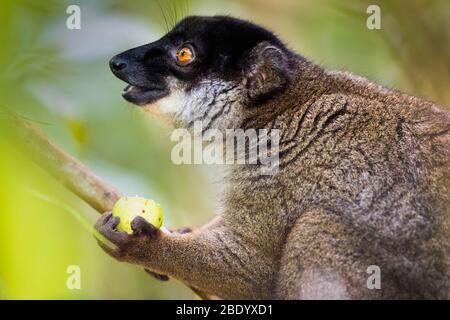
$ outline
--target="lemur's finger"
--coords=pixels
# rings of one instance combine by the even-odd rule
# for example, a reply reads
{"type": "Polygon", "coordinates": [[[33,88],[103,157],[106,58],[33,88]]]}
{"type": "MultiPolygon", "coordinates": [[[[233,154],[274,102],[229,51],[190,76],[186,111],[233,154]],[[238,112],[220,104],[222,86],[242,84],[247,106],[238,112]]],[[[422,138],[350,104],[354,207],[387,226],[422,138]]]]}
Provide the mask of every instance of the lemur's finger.
{"type": "Polygon", "coordinates": [[[143,235],[147,235],[151,236],[155,235],[158,230],[158,229],[148,222],[143,218],[139,216],[137,216],[132,220],[131,224],[131,228],[133,231],[133,235],[139,235],[137,236],[143,235]]]}
{"type": "Polygon", "coordinates": [[[109,211],[102,214],[98,219],[95,225],[95,227],[98,231],[99,230],[101,226],[102,226],[109,221],[108,220],[112,217],[112,212],[109,211]]]}
{"type": "Polygon", "coordinates": [[[145,272],[149,274],[151,276],[158,280],[163,281],[168,281],[169,279],[169,277],[165,275],[159,274],[144,268],[145,272]]]}
{"type": "Polygon", "coordinates": [[[115,229],[118,224],[119,224],[120,220],[120,218],[116,216],[112,216],[104,225],[104,227],[112,229],[115,229]]]}
{"type": "Polygon", "coordinates": [[[184,234],[192,232],[192,229],[187,227],[182,227],[172,230],[170,230],[171,232],[180,234],[184,234]]]}
{"type": "Polygon", "coordinates": [[[120,221],[120,217],[112,216],[112,212],[107,212],[102,215],[98,220],[95,227],[103,236],[114,244],[120,246],[126,243],[129,236],[126,232],[119,230],[115,229],[120,221]]]}

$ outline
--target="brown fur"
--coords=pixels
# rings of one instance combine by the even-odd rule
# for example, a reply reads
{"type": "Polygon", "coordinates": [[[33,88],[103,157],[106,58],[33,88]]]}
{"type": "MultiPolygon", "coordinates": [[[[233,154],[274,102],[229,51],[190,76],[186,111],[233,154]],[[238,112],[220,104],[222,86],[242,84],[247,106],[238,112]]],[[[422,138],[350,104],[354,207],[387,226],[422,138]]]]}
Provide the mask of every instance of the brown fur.
{"type": "MultiPolygon", "coordinates": [[[[265,128],[281,130],[279,172],[271,176],[261,176],[256,165],[235,165],[226,178],[227,189],[222,202],[224,210],[217,222],[188,234],[166,234],[157,231],[153,236],[128,238],[119,251],[109,251],[117,258],[178,279],[199,291],[224,298],[252,299],[367,298],[450,298],[450,237],[449,228],[450,114],[432,103],[378,86],[362,78],[345,73],[326,71],[302,59],[290,61],[293,77],[284,92],[260,104],[250,106],[238,105],[226,123],[241,128],[265,128]],[[381,290],[369,290],[366,285],[368,265],[381,267],[381,290]]],[[[105,235],[109,234],[100,221],[98,227],[105,235]]]]}

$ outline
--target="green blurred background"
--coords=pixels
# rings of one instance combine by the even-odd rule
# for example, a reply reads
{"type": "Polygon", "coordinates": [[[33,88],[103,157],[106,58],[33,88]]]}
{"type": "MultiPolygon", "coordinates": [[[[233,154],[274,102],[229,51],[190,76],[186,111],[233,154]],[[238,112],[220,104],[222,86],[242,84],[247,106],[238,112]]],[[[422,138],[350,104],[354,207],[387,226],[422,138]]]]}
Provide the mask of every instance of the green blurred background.
{"type": "Polygon", "coordinates": [[[55,1],[4,1],[0,4],[0,93],[0,299],[168,299],[195,298],[194,294],[182,284],[174,280],[164,283],[154,280],[140,268],[115,261],[100,250],[90,232],[71,214],[60,206],[41,200],[33,195],[36,191],[66,205],[93,224],[98,215],[18,151],[10,129],[11,120],[4,108],[33,120],[61,145],[126,194],[146,196],[163,204],[165,227],[184,226],[199,226],[213,217],[214,207],[213,199],[220,185],[213,168],[198,166],[174,166],[170,160],[169,128],[125,102],[120,96],[124,84],[112,76],[108,66],[108,59],[120,51],[158,39],[166,32],[166,19],[169,25],[186,14],[229,14],[252,20],[274,30],[291,48],[324,67],[349,70],[389,87],[395,87],[446,106],[450,105],[450,0],[382,1],[219,0],[175,1],[55,1]],[[81,30],[67,30],[66,25],[66,9],[71,3],[81,6],[81,30]],[[366,9],[372,3],[381,7],[381,30],[369,30],[366,26],[366,9]],[[81,290],[71,290],[66,287],[68,265],[79,265],[81,272],[81,290]]]}

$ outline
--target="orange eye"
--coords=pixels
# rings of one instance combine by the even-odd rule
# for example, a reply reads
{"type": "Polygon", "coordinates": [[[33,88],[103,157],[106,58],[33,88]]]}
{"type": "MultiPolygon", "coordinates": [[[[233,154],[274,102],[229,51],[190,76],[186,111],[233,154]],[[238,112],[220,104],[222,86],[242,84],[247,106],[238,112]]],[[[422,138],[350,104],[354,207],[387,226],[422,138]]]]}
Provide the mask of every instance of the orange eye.
{"type": "Polygon", "coordinates": [[[184,47],[178,51],[177,54],[177,58],[178,62],[182,63],[186,63],[191,61],[192,60],[194,56],[192,50],[188,47],[184,47]]]}

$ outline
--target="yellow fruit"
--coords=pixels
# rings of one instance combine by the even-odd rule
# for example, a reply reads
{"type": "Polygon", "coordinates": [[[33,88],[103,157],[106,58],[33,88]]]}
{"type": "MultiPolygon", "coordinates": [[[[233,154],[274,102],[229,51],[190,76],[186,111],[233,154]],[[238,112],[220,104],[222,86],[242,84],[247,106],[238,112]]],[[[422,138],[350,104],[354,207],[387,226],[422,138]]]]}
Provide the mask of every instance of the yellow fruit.
{"type": "Polygon", "coordinates": [[[120,218],[120,221],[117,227],[118,230],[122,230],[130,234],[132,234],[131,223],[136,216],[141,216],[150,223],[157,228],[160,228],[162,223],[162,210],[159,204],[155,203],[153,200],[147,199],[140,197],[122,197],[116,202],[112,211],[113,216],[116,216],[120,218]]]}

